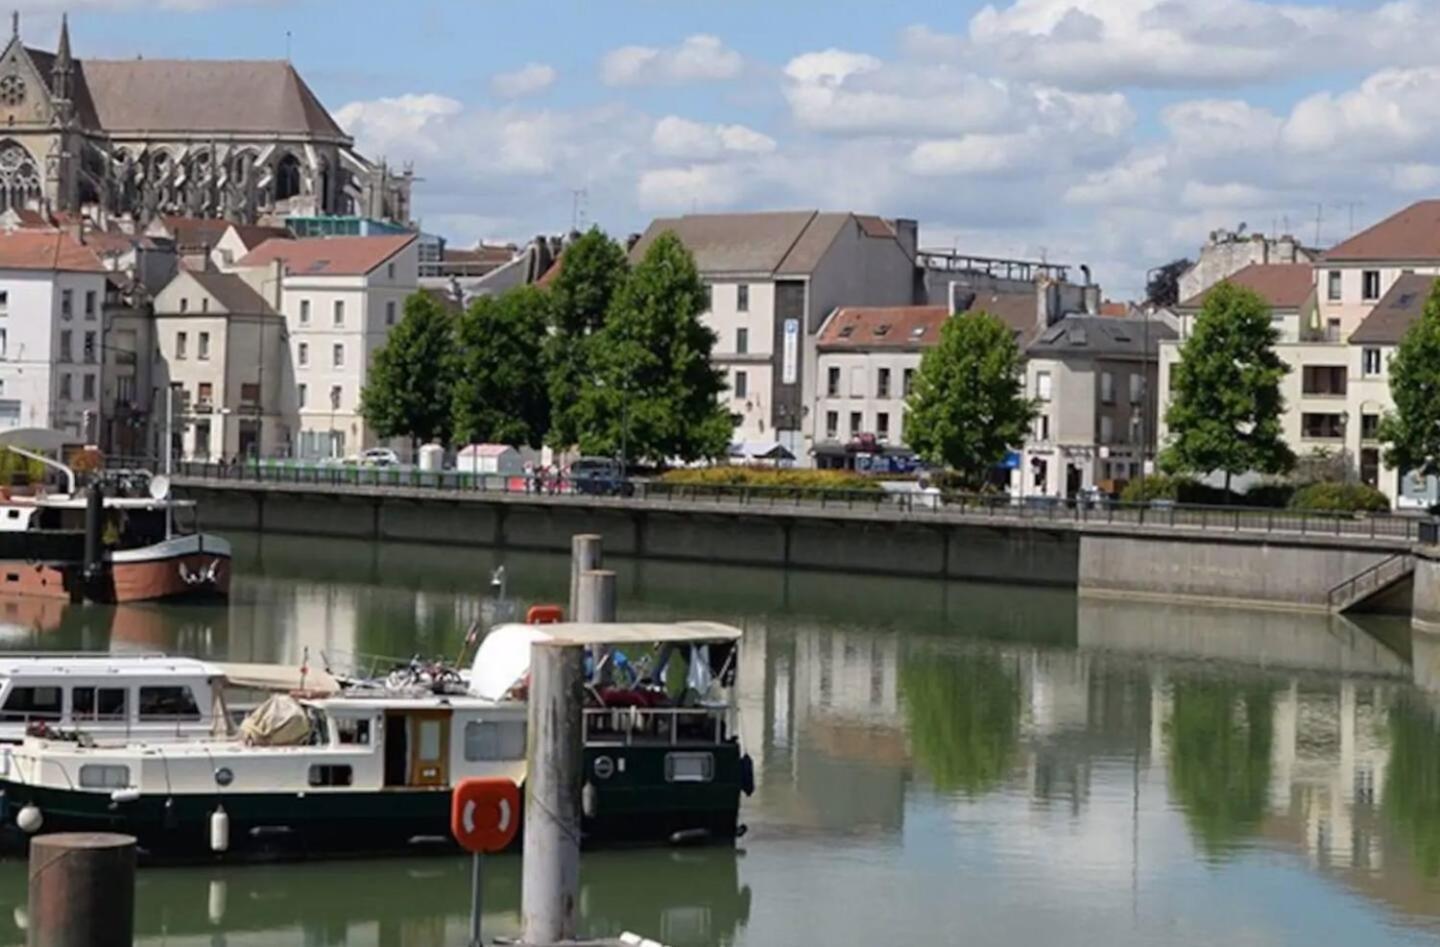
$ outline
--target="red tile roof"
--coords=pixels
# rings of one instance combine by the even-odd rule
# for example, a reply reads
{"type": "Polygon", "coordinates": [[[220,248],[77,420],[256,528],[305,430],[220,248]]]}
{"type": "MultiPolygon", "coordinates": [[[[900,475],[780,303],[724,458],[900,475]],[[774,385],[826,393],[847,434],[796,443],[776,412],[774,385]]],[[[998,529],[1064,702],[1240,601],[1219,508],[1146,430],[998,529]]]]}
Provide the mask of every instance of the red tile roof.
{"type": "Polygon", "coordinates": [[[949,314],[948,306],[904,306],[900,307],[843,307],[827,320],[816,343],[819,348],[890,349],[920,349],[934,345],[949,314]]]}
{"type": "Polygon", "coordinates": [[[55,230],[46,231],[27,229],[20,229],[8,233],[0,232],[0,269],[102,273],[108,272],[93,250],[79,243],[67,232],[55,230]]]}
{"type": "Polygon", "coordinates": [[[1416,261],[1440,260],[1440,200],[1432,199],[1417,202],[1342,242],[1324,253],[1323,259],[1329,261],[1358,261],[1381,260],[1416,261]]]}
{"type": "MultiPolygon", "coordinates": [[[[1308,263],[1298,264],[1252,264],[1231,275],[1226,281],[1238,286],[1250,289],[1262,297],[1272,308],[1289,309],[1298,309],[1308,300],[1314,289],[1314,268],[1308,263]]],[[[1180,304],[1180,308],[1198,308],[1203,305],[1209,289],[1180,304]]]]}
{"type": "Polygon", "coordinates": [[[1116,302],[1107,300],[1100,303],[1099,315],[1107,317],[1124,317],[1128,315],[1130,311],[1130,304],[1123,302],[1116,302]]]}
{"type": "Polygon", "coordinates": [[[300,240],[270,239],[250,252],[235,265],[241,267],[267,266],[276,260],[283,261],[288,275],[350,276],[368,274],[415,241],[416,234],[361,237],[355,236],[309,238],[300,240]]]}

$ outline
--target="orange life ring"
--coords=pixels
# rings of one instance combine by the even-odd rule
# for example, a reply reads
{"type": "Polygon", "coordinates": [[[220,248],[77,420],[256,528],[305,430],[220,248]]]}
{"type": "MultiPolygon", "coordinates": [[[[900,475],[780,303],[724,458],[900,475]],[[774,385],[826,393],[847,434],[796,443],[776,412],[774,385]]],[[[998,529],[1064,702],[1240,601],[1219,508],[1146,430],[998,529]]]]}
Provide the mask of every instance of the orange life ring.
{"type": "Polygon", "coordinates": [[[552,605],[534,605],[529,608],[526,615],[525,624],[538,625],[560,623],[564,621],[564,612],[562,606],[552,605]]]}

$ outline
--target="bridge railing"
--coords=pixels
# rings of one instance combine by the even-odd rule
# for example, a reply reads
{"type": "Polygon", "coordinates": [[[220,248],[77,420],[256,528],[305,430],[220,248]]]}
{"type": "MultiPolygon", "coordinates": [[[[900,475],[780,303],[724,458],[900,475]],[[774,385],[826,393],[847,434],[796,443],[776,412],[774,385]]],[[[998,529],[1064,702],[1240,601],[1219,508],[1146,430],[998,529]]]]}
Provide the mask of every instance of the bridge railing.
{"type": "Polygon", "coordinates": [[[399,488],[450,493],[490,493],[547,497],[597,497],[619,502],[640,504],[670,502],[761,509],[857,510],[917,517],[978,517],[1011,521],[1108,524],[1239,532],[1280,532],[1304,535],[1381,538],[1416,541],[1428,520],[1414,515],[1341,513],[1235,506],[1211,506],[1158,501],[1147,504],[1088,499],[882,490],[777,486],[694,484],[600,476],[570,478],[561,475],[472,473],[460,471],[424,471],[408,467],[374,467],[334,464],[181,462],[175,468],[177,476],[214,481],[312,485],[343,491],[348,488],[399,488]]]}

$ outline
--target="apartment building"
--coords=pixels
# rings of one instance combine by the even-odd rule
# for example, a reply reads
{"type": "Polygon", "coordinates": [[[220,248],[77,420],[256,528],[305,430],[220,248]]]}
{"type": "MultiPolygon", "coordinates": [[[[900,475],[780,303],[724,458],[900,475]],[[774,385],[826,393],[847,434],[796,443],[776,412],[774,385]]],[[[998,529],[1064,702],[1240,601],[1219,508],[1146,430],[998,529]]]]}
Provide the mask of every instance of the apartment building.
{"type": "MultiPolygon", "coordinates": [[[[418,236],[411,234],[365,237],[346,236],[269,240],[238,261],[233,271],[278,310],[284,319],[287,340],[286,369],[293,381],[281,407],[292,442],[285,449],[300,459],[343,458],[381,443],[359,413],[360,398],[374,354],[403,313],[404,300],[418,288],[418,236]]],[[[409,443],[383,444],[408,453],[409,443]]]]}
{"type": "Polygon", "coordinates": [[[171,449],[177,456],[198,460],[275,455],[291,439],[283,409],[287,378],[286,325],[277,310],[243,279],[233,274],[181,270],[155,298],[153,324],[156,357],[151,401],[163,416],[168,386],[174,388],[178,414],[171,431],[171,449]]]}
{"type": "Polygon", "coordinates": [[[817,337],[826,318],[839,306],[907,306],[915,300],[917,224],[908,220],[889,221],[866,215],[801,211],[733,214],[699,214],[654,220],[632,249],[631,260],[636,263],[660,234],[673,231],[693,255],[701,275],[710,289],[711,306],[702,320],[718,335],[712,358],[725,375],[729,390],[721,397],[735,420],[735,443],[778,442],[802,460],[811,456],[817,395],[817,337]]]}
{"type": "Polygon", "coordinates": [[[94,252],[65,231],[54,229],[22,229],[0,233],[0,429],[38,427],[62,431],[77,443],[90,443],[99,435],[100,403],[102,311],[108,287],[106,269],[94,252]]]}

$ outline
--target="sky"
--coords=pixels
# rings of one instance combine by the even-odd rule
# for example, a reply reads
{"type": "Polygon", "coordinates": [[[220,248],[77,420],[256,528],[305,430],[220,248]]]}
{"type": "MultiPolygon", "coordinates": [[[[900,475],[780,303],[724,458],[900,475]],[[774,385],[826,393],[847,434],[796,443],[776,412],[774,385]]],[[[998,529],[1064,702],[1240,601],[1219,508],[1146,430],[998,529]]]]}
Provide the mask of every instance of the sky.
{"type": "Polygon", "coordinates": [[[416,168],[416,214],[424,228],[463,246],[484,240],[519,240],[595,223],[616,236],[641,231],[654,216],[689,212],[813,208],[918,219],[922,246],[1089,265],[1110,298],[1139,295],[1146,269],[1198,250],[1211,230],[1241,225],[1328,245],[1418,199],[1440,195],[1440,0],[991,0],[552,0],[548,4],[460,0],[14,0],[27,43],[52,48],[60,9],[68,9],[77,57],[290,58],[366,155],[416,168]]]}

